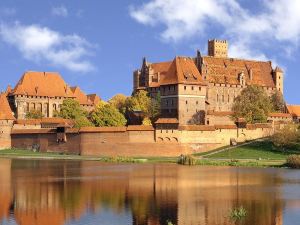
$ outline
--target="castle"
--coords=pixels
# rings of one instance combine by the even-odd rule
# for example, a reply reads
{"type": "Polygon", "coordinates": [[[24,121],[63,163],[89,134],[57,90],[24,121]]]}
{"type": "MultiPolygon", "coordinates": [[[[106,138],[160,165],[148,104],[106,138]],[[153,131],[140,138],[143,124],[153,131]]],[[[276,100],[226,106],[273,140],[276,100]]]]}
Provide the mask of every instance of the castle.
{"type": "Polygon", "coordinates": [[[8,98],[11,107],[14,113],[14,116],[18,119],[25,119],[27,113],[33,110],[38,111],[42,113],[44,117],[53,117],[55,113],[60,111],[60,108],[64,100],[69,98],[77,100],[83,108],[89,111],[93,110],[96,105],[100,102],[100,98],[96,94],[86,95],[78,86],[72,87],[68,86],[62,78],[60,74],[51,72],[35,72],[29,71],[24,74],[21,78],[17,84],[13,89],[9,86],[5,92],[8,98]]]}
{"type": "Polygon", "coordinates": [[[177,156],[181,154],[189,154],[207,151],[237,142],[242,142],[272,135],[277,127],[281,128],[284,123],[293,121],[300,122],[300,106],[287,105],[288,113],[278,112],[269,114],[268,123],[262,124],[248,124],[240,117],[234,122],[231,109],[235,99],[247,85],[257,85],[263,88],[269,96],[278,91],[283,93],[283,72],[279,67],[273,68],[271,61],[265,62],[240,59],[228,58],[228,41],[208,40],[208,56],[202,56],[198,50],[196,57],[175,57],[173,61],[157,63],[149,63],[144,59],[141,68],[133,73],[134,82],[133,91],[146,90],[152,98],[161,97],[161,117],[155,122],[154,126],[130,125],[126,127],[85,127],[78,129],[71,126],[72,122],[58,118],[52,118],[55,112],[59,111],[63,101],[70,98],[78,101],[83,108],[91,112],[101,99],[95,94],[87,95],[78,87],[69,87],[58,73],[38,72],[26,72],[14,88],[8,87],[6,91],[0,94],[0,149],[10,148],[31,149],[36,148],[43,152],[64,152],[83,155],[110,156],[120,155],[127,156],[177,156]],[[32,109],[41,112],[45,118],[38,120],[23,120],[32,109]]]}
{"type": "MultiPolygon", "coordinates": [[[[177,118],[180,125],[193,124],[215,124],[216,117],[221,116],[228,116],[232,114],[231,110],[234,100],[247,85],[257,85],[264,88],[268,95],[272,95],[276,90],[283,93],[283,79],[284,73],[279,67],[273,68],[270,61],[266,62],[240,59],[228,58],[228,42],[225,40],[208,40],[208,56],[202,56],[199,50],[195,57],[176,57],[171,61],[156,63],[150,63],[144,58],[141,68],[133,72],[134,87],[134,91],[145,90],[154,98],[160,92],[161,102],[161,117],[170,118],[177,118]]],[[[225,122],[230,124],[230,119],[225,122]]]]}

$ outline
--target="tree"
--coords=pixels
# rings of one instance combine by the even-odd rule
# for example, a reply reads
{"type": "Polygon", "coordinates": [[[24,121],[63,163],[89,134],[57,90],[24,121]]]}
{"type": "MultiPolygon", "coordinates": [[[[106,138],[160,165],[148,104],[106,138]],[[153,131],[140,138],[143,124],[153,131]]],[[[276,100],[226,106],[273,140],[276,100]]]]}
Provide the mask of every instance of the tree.
{"type": "Polygon", "coordinates": [[[297,148],[300,142],[300,132],[298,126],[294,124],[290,124],[286,125],[281,129],[275,132],[273,136],[271,138],[272,141],[275,146],[278,147],[284,151],[287,149],[293,148],[293,149],[297,148]]]}
{"type": "Polygon", "coordinates": [[[282,93],[276,90],[273,95],[272,95],[270,99],[272,104],[273,110],[279,112],[284,112],[285,108],[285,103],[282,93]]]}
{"type": "Polygon", "coordinates": [[[107,102],[110,104],[114,107],[116,108],[124,115],[126,111],[126,101],[128,97],[122,94],[118,94],[114,96],[107,102]]]}
{"type": "Polygon", "coordinates": [[[93,126],[93,125],[89,120],[87,117],[88,116],[88,112],[81,107],[78,101],[77,101],[73,99],[66,99],[67,100],[64,100],[62,106],[61,104],[61,109],[59,113],[58,112],[58,116],[63,118],[66,119],[71,119],[75,121],[75,127],[81,128],[79,127],[93,126]]]}
{"type": "Polygon", "coordinates": [[[151,98],[149,97],[147,92],[143,90],[136,92],[132,97],[128,98],[126,103],[127,107],[128,110],[132,112],[135,111],[141,111],[148,115],[151,103],[151,98]]]}
{"type": "Polygon", "coordinates": [[[37,110],[30,110],[30,111],[26,113],[26,116],[25,114],[26,119],[40,119],[44,117],[41,111],[37,110]]]}
{"type": "Polygon", "coordinates": [[[94,112],[91,113],[91,120],[95,126],[99,127],[110,126],[122,126],[126,125],[127,121],[124,116],[124,115],[119,112],[113,105],[109,104],[100,103],[97,107],[94,112]]]}
{"type": "Polygon", "coordinates": [[[134,112],[141,112],[142,118],[142,120],[146,118],[149,118],[152,122],[157,119],[160,113],[160,93],[157,94],[156,98],[153,98],[149,97],[147,92],[143,90],[137,92],[132,96],[128,98],[127,97],[126,105],[128,114],[132,114],[134,112]]]}
{"type": "Polygon", "coordinates": [[[233,110],[234,114],[233,116],[236,118],[241,118],[239,117],[245,118],[245,120],[249,123],[254,123],[267,122],[267,119],[268,115],[272,109],[272,105],[269,98],[266,93],[261,87],[254,85],[252,86],[248,86],[244,89],[242,91],[240,95],[235,99],[232,110],[233,110]]]}

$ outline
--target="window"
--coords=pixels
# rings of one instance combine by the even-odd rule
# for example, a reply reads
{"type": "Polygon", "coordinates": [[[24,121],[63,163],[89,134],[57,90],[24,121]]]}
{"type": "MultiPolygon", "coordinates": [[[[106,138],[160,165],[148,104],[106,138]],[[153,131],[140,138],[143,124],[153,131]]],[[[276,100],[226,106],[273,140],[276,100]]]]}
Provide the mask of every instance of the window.
{"type": "Polygon", "coordinates": [[[184,90],[186,90],[186,86],[184,86],[184,90]]]}
{"type": "Polygon", "coordinates": [[[174,103],[172,98],[171,103],[172,106],[174,103]]]}
{"type": "Polygon", "coordinates": [[[222,102],[224,102],[224,95],[222,95],[222,102]]]}
{"type": "Polygon", "coordinates": [[[168,100],[166,100],[166,104],[168,107],[168,100]]]}
{"type": "Polygon", "coordinates": [[[228,93],[228,102],[230,102],[230,95],[228,93]]]}
{"type": "Polygon", "coordinates": [[[201,91],[201,87],[199,87],[199,91],[201,91]]]}
{"type": "Polygon", "coordinates": [[[196,101],[197,106],[198,105],[198,101],[196,101]]]}
{"type": "Polygon", "coordinates": [[[217,103],[219,100],[219,95],[217,93],[217,103]]]}
{"type": "Polygon", "coordinates": [[[191,90],[194,90],[194,86],[191,86],[191,90]]]}
{"type": "Polygon", "coordinates": [[[186,104],[188,104],[188,101],[186,101],[186,104]]]}

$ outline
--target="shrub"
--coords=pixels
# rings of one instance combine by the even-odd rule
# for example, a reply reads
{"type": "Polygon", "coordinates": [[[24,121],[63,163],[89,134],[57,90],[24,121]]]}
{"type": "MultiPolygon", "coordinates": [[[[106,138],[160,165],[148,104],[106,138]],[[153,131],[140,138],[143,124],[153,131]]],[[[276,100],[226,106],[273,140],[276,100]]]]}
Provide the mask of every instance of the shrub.
{"type": "Polygon", "coordinates": [[[300,140],[300,134],[299,130],[297,126],[293,124],[290,124],[286,125],[281,129],[275,132],[275,133],[271,138],[272,141],[275,146],[279,148],[283,151],[285,151],[288,149],[294,149],[298,148],[299,138],[300,140]]]}
{"type": "Polygon", "coordinates": [[[291,155],[287,157],[287,165],[292,168],[300,169],[300,155],[291,155]]]}
{"type": "Polygon", "coordinates": [[[195,165],[197,161],[197,160],[194,156],[190,155],[181,155],[178,160],[178,164],[185,165],[195,165]]]}

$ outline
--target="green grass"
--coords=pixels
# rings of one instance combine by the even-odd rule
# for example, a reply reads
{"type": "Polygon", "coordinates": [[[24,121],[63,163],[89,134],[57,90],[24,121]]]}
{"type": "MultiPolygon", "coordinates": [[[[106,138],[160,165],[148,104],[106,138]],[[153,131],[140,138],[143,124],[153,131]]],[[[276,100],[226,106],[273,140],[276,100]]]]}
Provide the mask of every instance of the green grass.
{"type": "Polygon", "coordinates": [[[256,159],[248,160],[232,160],[226,159],[222,160],[210,159],[200,159],[196,161],[195,165],[206,166],[225,166],[244,167],[286,167],[286,160],[254,160],[256,159]]]}
{"type": "Polygon", "coordinates": [[[266,140],[267,141],[260,141],[252,143],[248,145],[240,146],[238,146],[235,148],[207,156],[203,156],[206,158],[215,159],[258,159],[279,160],[286,160],[287,156],[291,155],[292,154],[299,154],[300,152],[290,150],[286,152],[283,152],[278,149],[274,147],[270,141],[266,140]]]}

